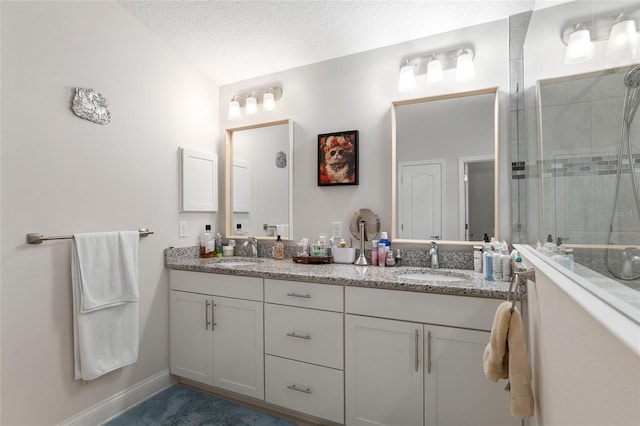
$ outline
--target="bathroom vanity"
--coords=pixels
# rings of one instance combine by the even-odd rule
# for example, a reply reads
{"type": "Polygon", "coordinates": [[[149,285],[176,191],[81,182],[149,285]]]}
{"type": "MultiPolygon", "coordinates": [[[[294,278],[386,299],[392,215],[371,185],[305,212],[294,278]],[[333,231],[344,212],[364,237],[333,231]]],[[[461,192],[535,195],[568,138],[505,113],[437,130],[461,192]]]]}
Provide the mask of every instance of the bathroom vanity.
{"type": "Polygon", "coordinates": [[[466,270],[433,270],[411,267],[381,267],[345,265],[303,265],[284,260],[241,258],[203,259],[170,254],[169,248],[165,265],[170,269],[171,303],[171,373],[181,377],[339,424],[437,425],[441,424],[518,425],[521,421],[511,416],[509,394],[503,390],[505,382],[491,383],[482,372],[482,358],[496,309],[507,296],[509,283],[483,281],[481,274],[466,270]]]}

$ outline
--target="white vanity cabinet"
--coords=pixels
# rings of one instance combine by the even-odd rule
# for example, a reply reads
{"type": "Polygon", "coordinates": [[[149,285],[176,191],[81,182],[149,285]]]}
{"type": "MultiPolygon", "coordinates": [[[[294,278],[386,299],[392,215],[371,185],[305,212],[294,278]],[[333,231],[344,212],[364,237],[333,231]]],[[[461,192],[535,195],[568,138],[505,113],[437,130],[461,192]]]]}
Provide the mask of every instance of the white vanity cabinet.
{"type": "Polygon", "coordinates": [[[265,401],[338,423],[344,423],[343,321],[343,286],[279,280],[265,279],[265,401]]]}
{"type": "Polygon", "coordinates": [[[504,383],[489,382],[482,370],[482,356],[489,339],[489,332],[496,309],[501,300],[361,288],[347,287],[345,291],[345,377],[346,421],[347,425],[461,425],[520,425],[520,421],[510,415],[509,394],[503,390],[504,383]]]}
{"type": "Polygon", "coordinates": [[[171,270],[170,275],[171,294],[170,299],[170,373],[189,379],[256,398],[264,400],[263,319],[263,278],[246,277],[171,270]]]}

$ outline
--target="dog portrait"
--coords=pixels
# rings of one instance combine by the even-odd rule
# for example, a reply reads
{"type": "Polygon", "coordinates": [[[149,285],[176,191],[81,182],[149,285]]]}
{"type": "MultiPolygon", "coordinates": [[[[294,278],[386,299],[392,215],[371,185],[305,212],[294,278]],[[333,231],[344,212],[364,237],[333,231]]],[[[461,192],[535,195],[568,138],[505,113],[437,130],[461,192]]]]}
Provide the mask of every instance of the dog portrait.
{"type": "Polygon", "coordinates": [[[323,134],[318,135],[318,186],[339,185],[358,185],[358,130],[349,131],[323,134]]]}

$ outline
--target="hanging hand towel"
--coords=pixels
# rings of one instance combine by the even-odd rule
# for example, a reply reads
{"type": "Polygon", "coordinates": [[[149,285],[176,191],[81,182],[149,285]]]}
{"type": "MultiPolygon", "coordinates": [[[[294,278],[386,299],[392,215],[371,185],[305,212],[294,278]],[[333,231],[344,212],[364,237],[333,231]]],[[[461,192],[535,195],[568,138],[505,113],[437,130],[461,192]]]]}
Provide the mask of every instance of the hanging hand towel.
{"type": "Polygon", "coordinates": [[[511,312],[512,302],[503,302],[496,311],[491,332],[490,341],[486,346],[483,358],[483,366],[484,372],[488,379],[495,382],[501,379],[509,379],[507,388],[510,392],[512,415],[518,418],[527,418],[533,416],[534,400],[530,385],[531,379],[531,370],[527,355],[524,337],[524,328],[521,315],[516,306],[511,312]]]}
{"type": "Polygon", "coordinates": [[[72,246],[72,277],[74,313],[74,342],[75,376],[76,380],[92,380],[106,373],[130,364],[137,360],[138,352],[138,253],[139,231],[101,233],[75,234],[72,246]]]}

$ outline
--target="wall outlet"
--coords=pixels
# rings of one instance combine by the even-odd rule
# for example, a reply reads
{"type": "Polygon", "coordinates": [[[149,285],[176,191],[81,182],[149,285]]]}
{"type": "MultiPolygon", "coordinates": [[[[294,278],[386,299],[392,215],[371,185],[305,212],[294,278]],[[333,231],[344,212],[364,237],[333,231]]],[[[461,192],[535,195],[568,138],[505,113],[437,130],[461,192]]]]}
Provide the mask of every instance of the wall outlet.
{"type": "Polygon", "coordinates": [[[337,238],[342,238],[343,234],[342,233],[342,222],[337,221],[339,222],[332,222],[332,227],[331,225],[332,233],[332,237],[337,238]]]}
{"type": "Polygon", "coordinates": [[[187,232],[188,225],[186,221],[180,221],[179,224],[179,237],[182,238],[186,238],[188,235],[188,230],[187,232]]]}

